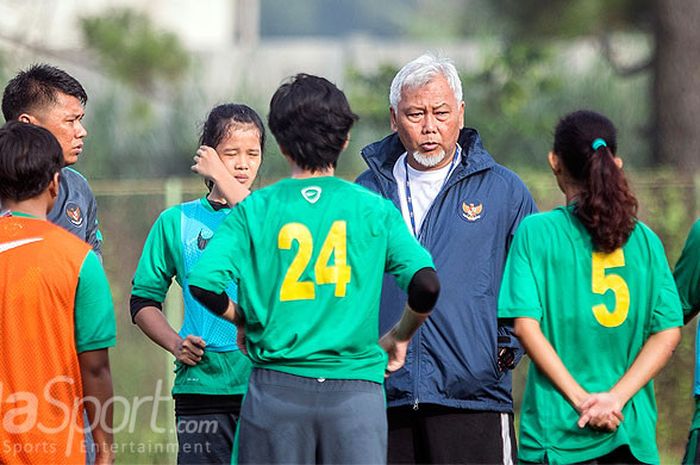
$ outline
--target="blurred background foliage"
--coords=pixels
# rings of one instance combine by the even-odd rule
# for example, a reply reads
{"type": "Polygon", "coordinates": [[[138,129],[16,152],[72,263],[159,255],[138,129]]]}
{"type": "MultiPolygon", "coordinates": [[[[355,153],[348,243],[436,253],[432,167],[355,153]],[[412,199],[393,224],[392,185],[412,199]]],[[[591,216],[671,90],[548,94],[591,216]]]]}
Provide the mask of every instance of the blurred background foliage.
{"type": "MultiPolygon", "coordinates": [[[[684,147],[659,142],[664,104],[672,109],[680,106],[658,92],[658,81],[667,79],[656,63],[664,52],[660,23],[667,0],[439,0],[299,0],[291,8],[289,0],[260,0],[260,37],[283,41],[290,37],[352,38],[359,35],[397,41],[420,41],[428,51],[459,40],[469,40],[488,53],[480,66],[460,70],[466,105],[465,125],[479,129],[485,146],[499,162],[519,172],[543,211],[564,201],[546,167],[546,154],[550,148],[553,128],[559,116],[582,107],[605,113],[618,125],[620,153],[641,203],[640,217],[662,237],[671,264],[675,263],[690,225],[700,210],[700,179],[697,174],[697,145],[691,135],[673,138],[692,141],[684,147]]],[[[132,326],[127,309],[131,278],[150,224],[166,206],[204,194],[204,184],[188,171],[208,109],[220,102],[204,90],[202,82],[207,79],[202,54],[189,51],[175,34],[159,29],[142,13],[122,8],[80,18],[79,26],[87,53],[77,65],[92,75],[85,123],[89,131],[84,154],[76,167],[88,177],[97,195],[105,241],[105,260],[119,317],[119,346],[112,356],[116,392],[129,397],[152,395],[158,380],[166,379],[171,360],[132,326]]],[[[350,145],[341,158],[337,174],[352,181],[365,167],[360,155],[362,147],[389,134],[388,89],[398,65],[382,61],[369,70],[348,62],[341,84],[360,119],[352,131],[350,145]]],[[[656,380],[660,414],[658,434],[663,463],[680,461],[692,412],[692,383],[695,323],[684,328],[684,339],[673,360],[656,380]]],[[[255,81],[229,87],[223,79],[218,95],[253,106],[265,120],[269,96],[255,92],[255,81]]],[[[265,185],[288,174],[271,134],[257,185],[265,185]]],[[[121,433],[117,437],[119,442],[160,440],[148,423],[121,433]]],[[[148,452],[121,455],[121,463],[169,463],[172,455],[148,452]]],[[[0,48],[0,77],[5,83],[16,70],[11,51],[0,48]]],[[[686,85],[669,79],[670,85],[684,88],[690,101],[698,90],[697,73],[686,73],[686,85]]],[[[519,406],[527,362],[518,367],[514,385],[515,397],[519,406]]],[[[158,417],[164,424],[172,416],[168,405],[162,405],[158,417]]],[[[43,61],[51,61],[52,55],[39,51],[43,61]]],[[[693,119],[690,132],[700,133],[693,119]]],[[[121,419],[119,405],[114,418],[121,419]]]]}
{"type": "Polygon", "coordinates": [[[98,57],[100,66],[105,71],[118,80],[142,92],[154,93],[160,85],[175,84],[182,80],[189,70],[190,57],[175,34],[157,30],[147,16],[126,8],[120,8],[101,15],[80,18],[80,25],[84,40],[98,57]]]}
{"type": "MultiPolygon", "coordinates": [[[[393,0],[379,6],[369,1],[346,2],[306,1],[306,8],[282,8],[283,0],[262,0],[261,31],[271,37],[300,34],[339,35],[359,32],[421,38],[440,48],[435,33],[473,37],[492,50],[480,70],[461,70],[465,94],[467,124],[480,130],[487,147],[499,161],[514,167],[536,164],[548,149],[550,132],[558,116],[582,106],[606,113],[620,126],[620,144],[629,167],[646,168],[659,161],[651,147],[653,101],[648,94],[653,77],[649,69],[632,75],[621,75],[602,54],[592,58],[594,66],[573,67],[570,44],[562,39],[618,26],[638,33],[630,38],[642,55],[651,53],[640,27],[649,22],[648,2],[548,1],[549,8],[536,8],[525,1],[446,1],[447,8],[432,8],[430,2],[393,0]],[[561,21],[546,21],[538,17],[543,11],[554,12],[561,21]],[[413,25],[431,25],[438,21],[442,27],[416,32],[413,25]],[[414,20],[427,15],[428,21],[414,20]]],[[[211,106],[199,86],[201,69],[172,34],[156,30],[144,16],[122,8],[100,16],[85,17],[80,22],[86,48],[98,59],[100,72],[111,77],[99,93],[92,92],[87,119],[93,134],[86,140],[87,157],[80,167],[90,178],[141,177],[186,174],[202,120],[211,106]]],[[[379,63],[376,71],[364,72],[348,64],[343,84],[354,110],[361,118],[353,132],[352,142],[340,165],[340,173],[349,176],[358,174],[364,166],[358,155],[363,145],[388,133],[388,88],[397,66],[379,63]]],[[[264,115],[267,102],[244,89],[229,89],[232,98],[248,102],[264,115]]],[[[274,156],[266,157],[264,175],[283,176],[287,167],[274,156]]],[[[269,154],[277,152],[274,144],[269,144],[269,154]]]]}

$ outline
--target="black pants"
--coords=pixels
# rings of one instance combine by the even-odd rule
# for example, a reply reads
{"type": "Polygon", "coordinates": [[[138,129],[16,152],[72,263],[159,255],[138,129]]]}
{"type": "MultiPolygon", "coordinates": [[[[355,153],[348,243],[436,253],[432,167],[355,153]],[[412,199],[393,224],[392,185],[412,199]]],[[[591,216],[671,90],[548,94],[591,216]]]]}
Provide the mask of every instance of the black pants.
{"type": "Polygon", "coordinates": [[[423,404],[416,411],[410,406],[389,408],[387,412],[389,429],[388,456],[388,463],[439,463],[462,464],[470,463],[487,464],[516,464],[516,445],[512,414],[493,412],[486,412],[449,408],[435,405],[423,404]]]}
{"type": "Polygon", "coordinates": [[[209,464],[219,464],[226,465],[230,464],[237,422],[237,415],[232,413],[220,413],[218,414],[188,415],[181,415],[177,417],[177,427],[178,449],[177,461],[178,465],[209,464]]]}
{"type": "Polygon", "coordinates": [[[242,399],[242,395],[212,395],[190,394],[174,394],[178,445],[177,463],[181,465],[204,464],[230,464],[238,418],[242,399]]]}
{"type": "MultiPolygon", "coordinates": [[[[577,463],[572,465],[626,465],[631,464],[638,465],[643,463],[636,459],[628,446],[621,446],[606,454],[600,457],[586,461],[577,463]]],[[[535,463],[530,462],[521,461],[521,465],[536,465],[535,463]]],[[[548,464],[548,462],[545,457],[545,462],[537,465],[543,465],[548,464]]]]}

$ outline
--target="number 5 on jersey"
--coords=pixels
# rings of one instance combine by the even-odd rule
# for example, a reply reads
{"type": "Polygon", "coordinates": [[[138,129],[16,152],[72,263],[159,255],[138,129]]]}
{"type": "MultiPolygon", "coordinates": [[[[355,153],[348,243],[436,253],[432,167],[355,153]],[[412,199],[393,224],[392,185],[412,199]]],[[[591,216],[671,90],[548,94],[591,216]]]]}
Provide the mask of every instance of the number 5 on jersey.
{"type": "Polygon", "coordinates": [[[611,328],[619,326],[627,319],[630,303],[630,294],[628,286],[626,282],[620,275],[612,273],[606,274],[606,269],[610,268],[625,267],[625,260],[623,250],[620,248],[608,254],[604,253],[594,252],[592,256],[592,291],[597,294],[603,295],[609,290],[613,291],[615,298],[615,307],[611,312],[605,304],[601,304],[593,306],[592,311],[598,323],[605,327],[611,328]]]}
{"type": "Polygon", "coordinates": [[[347,234],[346,221],[334,221],[324,241],[314,267],[315,281],[299,281],[311,260],[313,253],[313,236],[307,227],[300,223],[288,223],[281,228],[278,235],[278,249],[291,250],[293,242],[298,242],[298,250],[285,275],[280,291],[280,301],[309,300],[315,299],[315,285],[330,284],[335,284],[335,297],[342,297],[346,296],[346,288],[351,279],[351,267],[347,265],[347,234]],[[332,253],[334,257],[334,265],[328,265],[332,253]]]}

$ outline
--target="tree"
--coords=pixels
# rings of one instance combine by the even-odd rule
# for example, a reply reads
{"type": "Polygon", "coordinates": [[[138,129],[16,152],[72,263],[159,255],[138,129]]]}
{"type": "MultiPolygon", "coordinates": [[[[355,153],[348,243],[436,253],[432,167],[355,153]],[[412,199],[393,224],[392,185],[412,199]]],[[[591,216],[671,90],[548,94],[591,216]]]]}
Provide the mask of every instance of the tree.
{"type": "Polygon", "coordinates": [[[189,56],[175,34],[157,30],[148,17],[131,9],[115,9],[103,15],[81,18],[80,23],[86,46],[95,52],[104,68],[121,81],[143,92],[153,93],[160,82],[177,82],[186,75],[189,65],[189,56]]]}
{"type": "Polygon", "coordinates": [[[646,132],[653,150],[653,162],[667,164],[687,172],[700,170],[700,131],[698,127],[700,120],[700,86],[697,78],[700,68],[700,2],[692,0],[495,0],[489,4],[509,20],[513,41],[549,39],[557,37],[571,38],[583,36],[598,37],[602,54],[619,74],[628,75],[640,72],[652,72],[650,94],[653,115],[646,132]],[[646,60],[632,65],[620,63],[611,37],[616,32],[631,32],[645,33],[652,39],[651,56],[646,60]]]}
{"type": "Polygon", "coordinates": [[[653,99],[655,110],[654,152],[659,154],[660,160],[682,169],[697,171],[700,167],[700,78],[700,14],[700,2],[696,0],[655,0],[656,20],[654,32],[656,48],[653,66],[653,99]]]}

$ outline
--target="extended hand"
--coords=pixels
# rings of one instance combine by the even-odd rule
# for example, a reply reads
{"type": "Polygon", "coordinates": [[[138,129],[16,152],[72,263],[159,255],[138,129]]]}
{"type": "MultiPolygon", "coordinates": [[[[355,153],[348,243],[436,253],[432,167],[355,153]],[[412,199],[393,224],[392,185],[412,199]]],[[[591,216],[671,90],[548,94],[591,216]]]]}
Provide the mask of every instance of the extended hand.
{"type": "Polygon", "coordinates": [[[615,394],[607,392],[591,394],[580,406],[579,410],[581,414],[577,424],[581,428],[588,426],[595,429],[614,432],[624,418],[622,411],[623,404],[615,394]]]}
{"type": "Polygon", "coordinates": [[[211,147],[203,145],[198,148],[193,158],[195,164],[190,167],[192,171],[214,182],[224,176],[229,176],[228,172],[216,151],[211,147]]]}
{"type": "Polygon", "coordinates": [[[204,340],[201,337],[192,335],[188,335],[187,337],[179,342],[173,354],[178,361],[190,366],[195,366],[202,358],[206,344],[204,340]]]}

